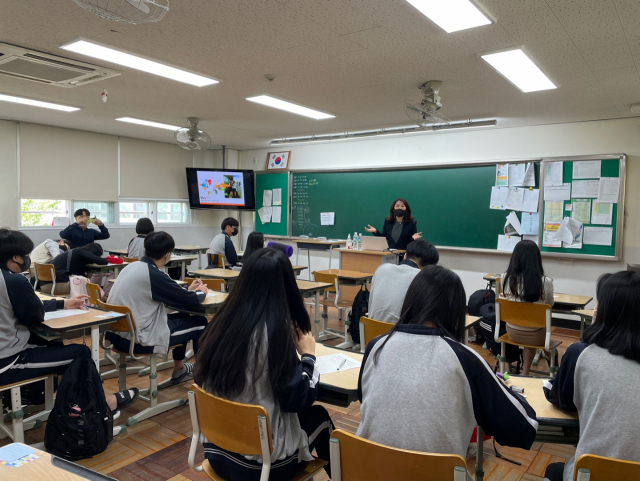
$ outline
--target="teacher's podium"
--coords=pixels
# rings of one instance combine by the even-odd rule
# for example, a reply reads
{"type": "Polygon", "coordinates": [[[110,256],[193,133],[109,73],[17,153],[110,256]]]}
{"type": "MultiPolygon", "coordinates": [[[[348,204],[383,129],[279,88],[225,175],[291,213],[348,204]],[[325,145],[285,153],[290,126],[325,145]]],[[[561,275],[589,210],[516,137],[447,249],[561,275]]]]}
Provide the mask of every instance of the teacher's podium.
{"type": "MultiPolygon", "coordinates": [[[[387,263],[398,264],[401,257],[405,251],[396,251],[392,252],[386,251],[360,250],[355,250],[343,248],[339,248],[335,250],[340,253],[340,269],[345,270],[350,270],[369,273],[373,274],[380,265],[387,263]]],[[[348,301],[353,301],[357,293],[361,289],[360,285],[356,287],[342,286],[341,298],[348,301]]]]}

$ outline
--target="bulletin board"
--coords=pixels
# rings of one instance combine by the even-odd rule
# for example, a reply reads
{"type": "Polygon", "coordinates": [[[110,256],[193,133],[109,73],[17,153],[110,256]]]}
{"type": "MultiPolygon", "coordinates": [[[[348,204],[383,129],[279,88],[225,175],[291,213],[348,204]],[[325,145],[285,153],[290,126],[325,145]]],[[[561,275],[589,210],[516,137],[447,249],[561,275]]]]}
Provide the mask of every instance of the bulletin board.
{"type": "Polygon", "coordinates": [[[287,236],[289,224],[290,188],[290,172],[262,172],[256,174],[255,190],[256,194],[255,231],[261,232],[267,235],[278,235],[287,236]],[[281,218],[280,223],[268,222],[263,224],[258,211],[263,207],[264,191],[267,190],[273,191],[273,189],[281,189],[281,218]]]}
{"type": "MultiPolygon", "coordinates": [[[[563,161],[563,183],[572,183],[574,162],[600,160],[601,164],[600,177],[620,177],[620,184],[617,204],[613,203],[613,208],[610,225],[584,223],[584,227],[599,227],[612,228],[612,238],[611,245],[590,245],[582,243],[582,249],[575,249],[563,247],[547,247],[543,245],[544,227],[544,215],[546,211],[546,205],[544,201],[540,221],[540,234],[539,241],[543,255],[557,254],[558,257],[582,258],[617,261],[622,258],[622,247],[624,220],[626,158],[625,154],[606,154],[608,155],[544,158],[542,164],[542,169],[544,173],[547,163],[563,161]]],[[[572,200],[563,201],[563,216],[571,216],[572,212],[566,208],[574,201],[572,189],[572,200]]],[[[591,198],[592,203],[591,207],[593,210],[593,202],[597,199],[591,198]]],[[[581,178],[577,180],[588,180],[581,178]]]]}

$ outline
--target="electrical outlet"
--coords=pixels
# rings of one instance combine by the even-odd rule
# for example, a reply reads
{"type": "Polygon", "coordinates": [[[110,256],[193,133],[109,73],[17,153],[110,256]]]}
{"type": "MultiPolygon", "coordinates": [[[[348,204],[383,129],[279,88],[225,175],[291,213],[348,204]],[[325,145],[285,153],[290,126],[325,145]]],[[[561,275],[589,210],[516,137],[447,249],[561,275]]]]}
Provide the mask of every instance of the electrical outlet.
{"type": "Polygon", "coordinates": [[[253,164],[256,164],[257,162],[257,157],[253,157],[253,164]]]}

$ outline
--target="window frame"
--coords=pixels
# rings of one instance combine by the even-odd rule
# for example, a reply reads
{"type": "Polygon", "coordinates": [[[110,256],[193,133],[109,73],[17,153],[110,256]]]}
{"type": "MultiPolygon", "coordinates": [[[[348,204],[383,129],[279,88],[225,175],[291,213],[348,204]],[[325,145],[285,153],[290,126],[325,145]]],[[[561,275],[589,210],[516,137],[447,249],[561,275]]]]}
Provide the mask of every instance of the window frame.
{"type": "Polygon", "coordinates": [[[64,217],[65,214],[58,215],[53,211],[39,211],[35,210],[23,211],[22,206],[23,201],[30,200],[41,200],[64,202],[66,209],[66,215],[68,219],[71,217],[71,211],[70,207],[73,203],[67,199],[24,199],[20,198],[19,207],[19,229],[26,229],[30,230],[43,229],[60,229],[61,226],[45,225],[36,225],[34,226],[22,225],[22,214],[46,214],[53,213],[55,217],[64,217]]]}
{"type": "MultiPolygon", "coordinates": [[[[89,203],[103,203],[108,204],[108,208],[111,212],[113,219],[111,222],[104,222],[104,225],[108,227],[114,227],[118,225],[117,223],[116,214],[118,210],[118,206],[119,202],[115,201],[107,201],[103,200],[99,201],[91,201],[76,199],[72,199],[70,202],[73,209],[69,209],[69,214],[70,222],[72,221],[74,211],[82,207],[75,208],[75,204],[76,202],[88,204],[89,203]]],[[[92,216],[95,216],[92,209],[87,208],[91,213],[92,216]]]]}

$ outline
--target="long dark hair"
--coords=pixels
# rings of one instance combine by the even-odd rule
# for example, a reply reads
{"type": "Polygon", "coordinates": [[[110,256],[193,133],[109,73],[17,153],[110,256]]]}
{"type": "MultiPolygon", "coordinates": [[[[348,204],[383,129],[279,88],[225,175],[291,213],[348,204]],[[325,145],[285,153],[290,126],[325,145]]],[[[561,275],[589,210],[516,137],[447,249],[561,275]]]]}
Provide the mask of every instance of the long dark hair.
{"type": "Polygon", "coordinates": [[[409,286],[402,307],[399,322],[392,328],[388,336],[375,355],[376,362],[381,350],[402,324],[416,324],[423,325],[429,322],[446,332],[448,336],[458,341],[462,340],[465,327],[466,305],[466,296],[464,288],[459,276],[450,270],[438,265],[429,265],[420,271],[409,286]]]}
{"type": "Polygon", "coordinates": [[[264,234],[261,232],[251,232],[247,239],[247,244],[246,248],[244,252],[243,258],[245,262],[251,254],[260,249],[264,247],[264,234]]]}
{"type": "Polygon", "coordinates": [[[584,342],[597,345],[614,355],[618,355],[640,363],[640,322],[638,322],[638,314],[640,310],[640,273],[629,271],[621,271],[614,274],[604,274],[598,279],[596,292],[597,300],[597,314],[592,325],[586,329],[583,336],[584,342]]]}
{"type": "Polygon", "coordinates": [[[407,200],[403,198],[396,198],[391,205],[389,217],[385,220],[392,224],[396,222],[395,217],[394,210],[395,204],[399,201],[405,205],[406,209],[405,215],[403,219],[403,223],[413,222],[414,218],[411,213],[411,209],[409,204],[407,200]]]}
{"type": "Polygon", "coordinates": [[[544,288],[544,271],[539,247],[535,242],[528,240],[524,240],[517,243],[512,254],[510,262],[506,273],[504,277],[504,287],[508,287],[507,294],[518,300],[526,302],[536,302],[543,298],[545,293],[544,288]]]}
{"type": "Polygon", "coordinates": [[[310,332],[311,324],[295,279],[291,264],[286,254],[273,249],[265,248],[257,251],[247,259],[237,279],[236,284],[214,318],[200,338],[195,371],[195,381],[212,393],[227,398],[234,398],[241,394],[247,386],[247,372],[249,368],[253,369],[248,387],[253,390],[256,382],[267,368],[272,392],[276,400],[282,401],[288,396],[288,384],[292,375],[292,361],[297,356],[292,330],[299,327],[304,333],[310,332]],[[261,366],[258,362],[265,328],[267,340],[267,363],[261,366]]]}

